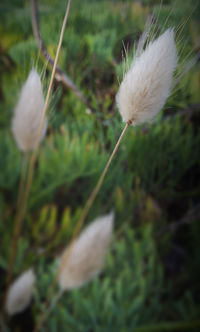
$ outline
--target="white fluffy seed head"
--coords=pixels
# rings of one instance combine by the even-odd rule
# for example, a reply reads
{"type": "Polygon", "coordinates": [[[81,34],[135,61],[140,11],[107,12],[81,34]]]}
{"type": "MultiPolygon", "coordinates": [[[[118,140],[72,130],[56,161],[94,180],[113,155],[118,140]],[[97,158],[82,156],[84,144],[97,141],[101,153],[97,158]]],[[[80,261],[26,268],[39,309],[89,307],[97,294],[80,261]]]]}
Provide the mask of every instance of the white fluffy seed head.
{"type": "Polygon", "coordinates": [[[135,125],[151,120],[160,110],[164,105],[166,100],[169,96],[172,82],[173,74],[177,64],[177,56],[173,29],[168,29],[158,38],[154,41],[150,43],[140,56],[135,58],[129,70],[126,74],[120,86],[116,99],[120,113],[124,122],[130,122],[135,125]]]}
{"type": "Polygon", "coordinates": [[[35,276],[32,270],[33,269],[30,269],[18,277],[10,287],[8,293],[6,301],[6,310],[9,315],[13,315],[21,312],[25,309],[27,308],[30,303],[32,296],[34,283],[35,281],[35,276]]]}
{"type": "MultiPolygon", "coordinates": [[[[114,215],[113,212],[109,214],[98,218],[81,233],[79,237],[73,245],[70,252],[69,256],[66,262],[61,261],[61,267],[64,262],[64,265],[59,277],[59,284],[62,290],[65,290],[79,287],[83,285],[89,281],[100,272],[103,266],[105,256],[108,250],[112,235],[114,215]]],[[[70,247],[65,250],[70,250],[70,247]]]]}
{"type": "MultiPolygon", "coordinates": [[[[18,146],[21,151],[25,152],[34,149],[38,139],[40,124],[42,118],[42,114],[44,106],[44,99],[42,90],[42,86],[41,82],[40,77],[35,69],[32,69],[29,75],[27,80],[22,88],[20,96],[16,107],[14,113],[14,117],[12,123],[12,131],[18,146]]],[[[45,135],[47,124],[46,119],[40,137],[40,142],[45,135]]]]}

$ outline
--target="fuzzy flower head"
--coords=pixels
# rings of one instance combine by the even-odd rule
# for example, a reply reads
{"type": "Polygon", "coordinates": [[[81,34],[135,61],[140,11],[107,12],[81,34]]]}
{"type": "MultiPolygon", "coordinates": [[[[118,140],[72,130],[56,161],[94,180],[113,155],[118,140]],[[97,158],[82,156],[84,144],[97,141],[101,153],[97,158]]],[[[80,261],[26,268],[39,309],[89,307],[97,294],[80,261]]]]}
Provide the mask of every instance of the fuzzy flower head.
{"type": "Polygon", "coordinates": [[[149,44],[139,57],[135,57],[129,70],[126,74],[121,84],[116,98],[118,107],[121,115],[124,122],[129,122],[134,125],[140,124],[154,118],[164,105],[170,93],[172,82],[173,74],[177,64],[177,59],[176,48],[174,38],[174,33],[173,29],[168,29],[158,38],[149,44]]]}
{"type": "MultiPolygon", "coordinates": [[[[44,106],[44,100],[41,81],[40,77],[34,68],[30,73],[27,80],[22,88],[18,103],[15,109],[14,113],[14,117],[12,123],[12,131],[18,146],[21,151],[25,152],[34,149],[38,139],[40,124],[42,118],[42,114],[44,106]]],[[[45,121],[40,137],[40,142],[45,134],[47,125],[46,121],[45,121]]]]}
{"type": "Polygon", "coordinates": [[[59,284],[62,290],[70,289],[82,286],[89,281],[100,272],[103,266],[105,256],[108,250],[112,235],[113,223],[114,216],[112,212],[111,214],[103,216],[98,218],[82,232],[72,247],[71,252],[69,245],[69,250],[70,254],[66,262],[61,261],[61,267],[64,263],[63,269],[61,271],[59,279],[59,284]]]}
{"type": "Polygon", "coordinates": [[[13,315],[22,312],[30,303],[32,296],[34,283],[35,281],[35,276],[32,270],[30,269],[18,277],[10,287],[8,293],[6,301],[6,310],[9,315],[13,315]]]}

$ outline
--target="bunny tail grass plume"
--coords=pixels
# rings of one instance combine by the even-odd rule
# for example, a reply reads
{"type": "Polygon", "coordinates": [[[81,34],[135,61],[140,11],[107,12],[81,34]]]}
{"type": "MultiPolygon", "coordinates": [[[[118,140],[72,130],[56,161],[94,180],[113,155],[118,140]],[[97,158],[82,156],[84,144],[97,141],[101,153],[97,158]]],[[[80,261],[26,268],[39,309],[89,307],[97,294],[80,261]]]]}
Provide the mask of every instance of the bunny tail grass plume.
{"type": "Polygon", "coordinates": [[[32,296],[34,283],[35,281],[35,276],[32,270],[33,269],[29,269],[20,276],[14,282],[10,287],[8,291],[6,302],[6,310],[9,315],[13,315],[22,312],[30,303],[32,296]]]}
{"type": "MultiPolygon", "coordinates": [[[[25,152],[33,150],[37,142],[39,133],[40,122],[42,118],[42,114],[44,106],[44,99],[42,90],[42,86],[41,82],[40,77],[35,69],[32,69],[29,75],[27,80],[22,88],[18,103],[15,109],[14,113],[14,117],[12,123],[12,131],[17,143],[19,149],[25,152]]],[[[40,137],[40,141],[44,136],[46,131],[47,123],[46,120],[40,137]]]]}
{"type": "Polygon", "coordinates": [[[177,64],[177,59],[176,48],[174,38],[174,33],[173,29],[168,29],[158,38],[149,44],[139,57],[135,58],[129,70],[126,74],[120,86],[116,99],[120,113],[124,122],[128,122],[136,125],[153,119],[163,106],[170,93],[172,83],[173,73],[177,64]]]}
{"type": "MultiPolygon", "coordinates": [[[[61,262],[61,267],[63,263],[64,265],[59,276],[59,284],[62,291],[82,286],[89,281],[100,272],[103,266],[104,260],[106,254],[111,240],[113,227],[114,213],[109,214],[98,218],[81,233],[79,237],[75,242],[72,247],[68,258],[66,262],[61,262]]],[[[69,247],[65,250],[70,250],[70,244],[69,247]]]]}

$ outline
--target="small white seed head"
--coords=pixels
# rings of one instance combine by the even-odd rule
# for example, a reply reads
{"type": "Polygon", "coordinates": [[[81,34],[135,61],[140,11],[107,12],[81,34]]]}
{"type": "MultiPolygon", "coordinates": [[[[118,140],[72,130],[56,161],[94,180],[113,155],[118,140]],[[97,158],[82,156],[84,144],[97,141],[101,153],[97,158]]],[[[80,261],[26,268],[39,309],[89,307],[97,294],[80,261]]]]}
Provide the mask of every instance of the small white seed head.
{"type": "MultiPolygon", "coordinates": [[[[15,109],[12,124],[12,131],[18,146],[21,151],[25,152],[34,149],[35,145],[37,144],[41,119],[44,106],[44,100],[41,81],[40,77],[35,69],[32,69],[29,75],[27,80],[23,86],[21,92],[17,105],[15,109]]],[[[39,140],[41,141],[45,135],[47,126],[47,121],[45,120],[39,140]]]]}
{"type": "Polygon", "coordinates": [[[8,291],[8,293],[6,301],[6,310],[9,315],[13,315],[21,312],[25,309],[27,308],[30,303],[32,296],[34,283],[35,281],[35,276],[32,270],[33,269],[30,269],[18,277],[10,287],[8,291]]]}
{"type": "MultiPolygon", "coordinates": [[[[89,281],[100,272],[103,266],[105,256],[108,250],[112,235],[114,215],[113,212],[109,214],[98,218],[81,233],[79,237],[73,245],[71,249],[69,256],[65,263],[61,258],[61,267],[64,263],[64,265],[59,277],[59,284],[62,290],[65,290],[79,287],[83,285],[89,281]]],[[[69,247],[65,250],[70,250],[70,245],[69,247]]]]}
{"type": "Polygon", "coordinates": [[[145,50],[143,51],[141,55],[135,58],[129,70],[126,74],[121,84],[116,98],[118,107],[121,115],[124,122],[131,122],[134,126],[153,119],[163,106],[170,93],[172,83],[173,73],[177,64],[177,56],[173,29],[168,29],[158,38],[149,44],[145,50]]]}

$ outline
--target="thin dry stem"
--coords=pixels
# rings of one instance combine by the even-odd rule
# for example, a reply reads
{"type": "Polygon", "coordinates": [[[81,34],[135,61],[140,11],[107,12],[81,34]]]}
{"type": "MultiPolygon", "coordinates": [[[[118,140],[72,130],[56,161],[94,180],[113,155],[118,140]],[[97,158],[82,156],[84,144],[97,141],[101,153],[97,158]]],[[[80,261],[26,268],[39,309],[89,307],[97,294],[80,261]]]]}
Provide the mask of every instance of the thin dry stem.
{"type": "Polygon", "coordinates": [[[74,243],[78,235],[89,212],[89,211],[93,204],[96,197],[99,192],[111,163],[118,149],[122,139],[126,132],[131,122],[127,122],[119,138],[111,155],[99,179],[96,185],[88,199],[84,208],[77,224],[75,228],[72,240],[71,245],[63,256],[62,263],[59,269],[56,278],[57,282],[58,278],[62,272],[68,258],[71,252],[74,243]]]}
{"type": "MultiPolygon", "coordinates": [[[[31,0],[31,12],[32,22],[33,32],[38,46],[40,51],[44,58],[51,67],[53,67],[54,63],[54,61],[48,52],[44,42],[41,36],[40,31],[39,17],[38,10],[37,0],[31,0]]],[[[64,86],[72,90],[75,94],[85,105],[91,109],[92,109],[92,106],[89,101],[79,89],[67,74],[61,70],[61,69],[57,64],[56,69],[55,79],[59,82],[62,82],[64,86]]]]}
{"type": "Polygon", "coordinates": [[[34,332],[38,332],[40,328],[43,324],[48,314],[50,305],[50,299],[53,292],[55,288],[60,275],[63,271],[64,268],[73,248],[75,242],[77,238],[90,209],[92,206],[96,197],[100,190],[103,183],[105,177],[112,161],[127,130],[129,126],[132,122],[130,121],[126,123],[126,124],[118,140],[108,161],[96,185],[88,199],[84,208],[77,224],[74,231],[70,246],[67,249],[62,258],[62,263],[59,268],[55,277],[50,287],[46,302],[44,306],[46,308],[43,312],[39,318],[38,324],[36,326],[34,330],[34,332]]]}
{"type": "Polygon", "coordinates": [[[37,137],[35,148],[31,156],[29,167],[28,176],[25,188],[25,192],[20,205],[18,209],[15,223],[15,227],[11,247],[11,252],[13,253],[10,259],[8,270],[7,279],[8,286],[12,277],[14,264],[16,256],[16,252],[18,241],[22,226],[26,211],[28,199],[34,173],[34,168],[38,153],[40,141],[40,138],[43,128],[51,94],[57,65],[63,39],[65,27],[66,25],[71,3],[71,0],[68,0],[68,2],[63,22],[58,45],[55,59],[53,68],[49,85],[47,94],[40,124],[37,137]]]}

